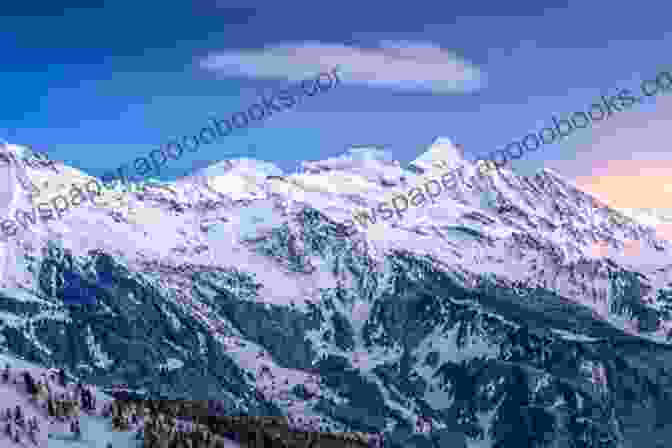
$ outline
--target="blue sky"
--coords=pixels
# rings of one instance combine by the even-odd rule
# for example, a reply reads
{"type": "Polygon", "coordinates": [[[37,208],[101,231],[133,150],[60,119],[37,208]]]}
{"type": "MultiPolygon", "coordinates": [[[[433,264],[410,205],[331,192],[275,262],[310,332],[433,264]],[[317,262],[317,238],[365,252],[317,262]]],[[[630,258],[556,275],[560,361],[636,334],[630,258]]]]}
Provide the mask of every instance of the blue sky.
{"type": "MultiPolygon", "coordinates": [[[[279,88],[300,76],[337,62],[344,67],[343,84],[263,122],[184,156],[165,169],[166,179],[189,172],[195,162],[245,156],[271,161],[286,170],[294,170],[298,160],[314,160],[340,154],[348,144],[383,144],[404,163],[416,157],[436,136],[450,137],[471,155],[486,153],[549,125],[552,118],[585,109],[602,94],[613,94],[621,88],[637,89],[640,80],[672,67],[672,33],[669,28],[672,5],[661,2],[551,1],[527,2],[309,2],[206,1],[114,2],[115,6],[96,7],[94,2],[52,2],[3,5],[0,30],[3,65],[1,76],[0,136],[17,144],[26,144],[95,175],[144,155],[175,137],[197,132],[213,116],[223,118],[256,102],[259,93],[279,88]],[[382,48],[402,49],[405,59],[384,56],[382,48]]],[[[666,153],[672,107],[671,92],[536,151],[513,163],[524,174],[546,165],[586,185],[595,185],[596,178],[619,170],[656,165],[669,160],[666,153]]]]}

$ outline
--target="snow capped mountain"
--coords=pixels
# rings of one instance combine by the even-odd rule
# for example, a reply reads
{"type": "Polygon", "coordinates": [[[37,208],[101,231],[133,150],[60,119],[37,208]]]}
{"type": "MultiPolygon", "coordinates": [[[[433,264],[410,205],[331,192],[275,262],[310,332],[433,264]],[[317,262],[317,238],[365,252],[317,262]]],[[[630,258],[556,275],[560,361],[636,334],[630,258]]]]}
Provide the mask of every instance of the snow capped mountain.
{"type": "MultiPolygon", "coordinates": [[[[0,294],[0,342],[7,350],[39,364],[56,364],[91,383],[103,386],[120,379],[133,388],[181,398],[226,400],[232,413],[301,416],[335,429],[385,433],[400,446],[508,447],[517,446],[594,447],[656,446],[650,440],[672,440],[668,422],[672,363],[669,332],[672,328],[669,242],[657,238],[655,229],[611,209],[548,168],[528,178],[504,169],[483,175],[449,139],[439,138],[406,169],[380,148],[353,148],[340,157],[303,163],[300,173],[286,174],[270,163],[247,159],[222,161],[172,183],[156,182],[104,191],[96,202],[71,207],[60,219],[41,220],[0,242],[3,267],[0,294]],[[456,168],[456,182],[433,203],[425,200],[399,218],[360,224],[360,232],[347,237],[341,228],[357,209],[373,207],[442,174],[444,168],[456,168]],[[420,415],[433,423],[430,435],[413,430],[420,415]]],[[[26,188],[29,180],[40,189],[40,197],[59,193],[61,186],[92,179],[84,173],[56,163],[57,170],[21,162],[22,147],[7,145],[15,160],[0,172],[8,181],[0,201],[2,217],[13,218],[18,209],[32,207],[26,188]]]]}
{"type": "Polygon", "coordinates": [[[445,162],[449,168],[465,165],[467,163],[464,157],[464,153],[462,149],[454,144],[450,139],[443,137],[437,137],[428,150],[409,164],[411,168],[421,172],[431,170],[432,168],[432,163],[440,160],[445,162]]]}

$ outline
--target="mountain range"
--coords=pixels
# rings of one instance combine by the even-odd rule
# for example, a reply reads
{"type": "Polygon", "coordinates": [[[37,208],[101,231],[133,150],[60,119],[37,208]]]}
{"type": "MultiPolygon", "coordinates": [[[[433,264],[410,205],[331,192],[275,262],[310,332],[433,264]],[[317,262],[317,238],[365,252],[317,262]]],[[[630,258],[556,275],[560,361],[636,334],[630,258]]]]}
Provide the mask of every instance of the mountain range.
{"type": "MultiPolygon", "coordinates": [[[[41,221],[0,242],[0,346],[8,353],[39,365],[65,368],[68,374],[101,387],[122,383],[134,391],[154,397],[223,400],[231,414],[302,416],[337,431],[383,432],[394,447],[664,447],[672,436],[672,358],[670,332],[672,328],[671,243],[658,237],[654,227],[607,206],[549,168],[527,177],[502,169],[484,174],[448,138],[440,138],[406,168],[379,148],[353,148],[337,158],[303,162],[301,171],[289,174],[268,162],[251,159],[223,160],[177,180],[104,190],[98,201],[72,208],[59,220],[41,221]],[[353,210],[373,208],[397,192],[406,192],[429,177],[435,164],[458,169],[455,183],[436,202],[409,209],[401,219],[372,224],[351,235],[342,231],[353,210]],[[429,434],[415,429],[419,417],[432,422],[429,434]],[[635,241],[637,252],[625,250],[635,241]]],[[[57,169],[22,162],[28,147],[6,144],[2,151],[13,152],[0,180],[0,220],[94,178],[83,172],[56,162],[57,169]],[[40,190],[39,198],[28,194],[26,179],[40,190]]]]}

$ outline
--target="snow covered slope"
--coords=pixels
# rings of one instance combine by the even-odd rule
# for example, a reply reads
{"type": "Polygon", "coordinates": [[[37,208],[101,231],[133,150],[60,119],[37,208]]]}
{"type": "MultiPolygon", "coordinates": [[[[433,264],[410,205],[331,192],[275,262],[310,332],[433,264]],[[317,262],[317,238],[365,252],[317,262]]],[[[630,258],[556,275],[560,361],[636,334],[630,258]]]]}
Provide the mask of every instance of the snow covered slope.
{"type": "MultiPolygon", "coordinates": [[[[658,238],[655,229],[612,210],[549,169],[524,178],[504,169],[484,175],[446,138],[438,139],[406,169],[381,149],[355,148],[339,157],[303,163],[302,173],[286,174],[268,162],[245,159],[223,161],[173,183],[152,183],[107,193],[102,201],[73,208],[60,220],[41,222],[0,243],[3,267],[0,295],[0,343],[12,352],[39,363],[60,365],[96,385],[123,382],[156,395],[197,399],[225,399],[232,413],[302,417],[330,429],[387,433],[389,439],[406,446],[525,446],[533,440],[558,446],[655,446],[655,440],[672,440],[668,419],[672,385],[669,331],[671,327],[670,242],[658,238]],[[356,209],[374,207],[394,194],[422,184],[438,159],[462,169],[455,185],[433,204],[427,201],[398,219],[367,224],[349,238],[341,225],[356,209]],[[433,422],[431,435],[416,433],[414,424],[421,415],[433,422]]],[[[63,175],[40,168],[12,169],[2,212],[11,217],[18,207],[26,207],[23,174],[39,186],[60,176],[87,179],[87,174],[63,167],[63,175]]]]}
{"type": "MultiPolygon", "coordinates": [[[[40,430],[37,440],[41,446],[52,448],[72,448],[83,446],[105,448],[108,442],[112,443],[114,447],[140,447],[142,443],[134,438],[135,433],[129,431],[125,432],[113,431],[109,419],[82,413],[80,419],[80,425],[83,437],[78,441],[74,439],[66,423],[60,423],[48,417],[46,411],[30,400],[23,383],[14,384],[13,379],[20,376],[21,372],[27,371],[36,379],[48,372],[46,368],[14,357],[3,353],[0,357],[0,365],[4,367],[7,363],[11,365],[10,384],[0,384],[0,401],[3,413],[6,408],[14,409],[18,405],[22,408],[26,418],[36,417],[40,430]]],[[[0,448],[16,448],[20,446],[30,446],[31,442],[23,432],[22,445],[11,441],[4,433],[5,421],[2,422],[3,430],[0,434],[0,448]]],[[[112,397],[100,392],[96,391],[97,405],[101,408],[112,401],[112,397]]],[[[52,390],[55,394],[64,393],[66,390],[53,383],[52,390]]]]}
{"type": "MultiPolygon", "coordinates": [[[[36,380],[54,371],[7,354],[0,354],[0,364],[4,369],[5,364],[10,366],[10,378],[8,383],[0,382],[0,399],[3,415],[6,408],[14,410],[17,405],[21,407],[25,420],[35,417],[37,419],[39,430],[36,440],[39,446],[53,448],[74,448],[84,446],[92,448],[107,448],[109,442],[115,448],[142,448],[142,439],[137,436],[144,427],[144,418],[140,417],[138,423],[123,431],[113,429],[110,417],[103,417],[101,410],[114,402],[114,398],[94,388],[92,392],[96,398],[96,412],[81,412],[79,420],[82,437],[77,440],[69,429],[69,422],[62,422],[49,417],[45,408],[29,398],[22,376],[23,372],[29,372],[36,380]]],[[[0,435],[0,448],[16,448],[22,446],[35,446],[28,437],[26,431],[21,431],[21,442],[17,443],[9,438],[4,432],[6,421],[3,420],[0,435]]],[[[54,396],[71,391],[75,383],[68,379],[69,386],[65,389],[55,382],[50,382],[50,387],[54,396]]],[[[239,448],[239,444],[229,439],[224,439],[224,448],[239,448]]],[[[15,424],[12,431],[19,429],[15,424]]]]}

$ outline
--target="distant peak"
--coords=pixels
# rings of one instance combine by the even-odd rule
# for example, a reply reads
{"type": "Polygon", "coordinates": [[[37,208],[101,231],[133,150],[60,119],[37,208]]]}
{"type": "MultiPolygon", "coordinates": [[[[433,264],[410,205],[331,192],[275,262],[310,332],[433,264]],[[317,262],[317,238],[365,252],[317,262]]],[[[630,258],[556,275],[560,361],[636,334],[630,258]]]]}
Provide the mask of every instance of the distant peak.
{"type": "Polygon", "coordinates": [[[428,150],[408,164],[411,168],[422,172],[430,170],[434,162],[443,161],[450,167],[455,167],[462,166],[469,163],[464,156],[464,152],[461,146],[452,142],[448,137],[437,137],[430,146],[428,150]]]}
{"type": "Polygon", "coordinates": [[[209,176],[219,176],[227,174],[238,175],[236,174],[250,175],[261,178],[271,175],[281,176],[285,173],[278,167],[272,163],[255,159],[245,158],[237,158],[239,159],[222,160],[199,170],[194,174],[209,176]]]}
{"type": "Polygon", "coordinates": [[[368,144],[370,145],[351,145],[344,154],[317,161],[305,161],[301,163],[302,168],[308,173],[315,174],[335,170],[366,169],[370,169],[376,167],[383,169],[387,166],[391,166],[396,164],[391,152],[384,150],[382,145],[368,144]]]}
{"type": "Polygon", "coordinates": [[[9,143],[3,140],[0,140],[0,154],[7,155],[12,154],[20,158],[24,158],[31,154],[30,149],[26,147],[14,144],[9,143]]]}
{"type": "Polygon", "coordinates": [[[560,178],[562,179],[563,177],[556,171],[550,168],[545,167],[541,169],[542,172],[550,175],[554,177],[560,178]]]}

